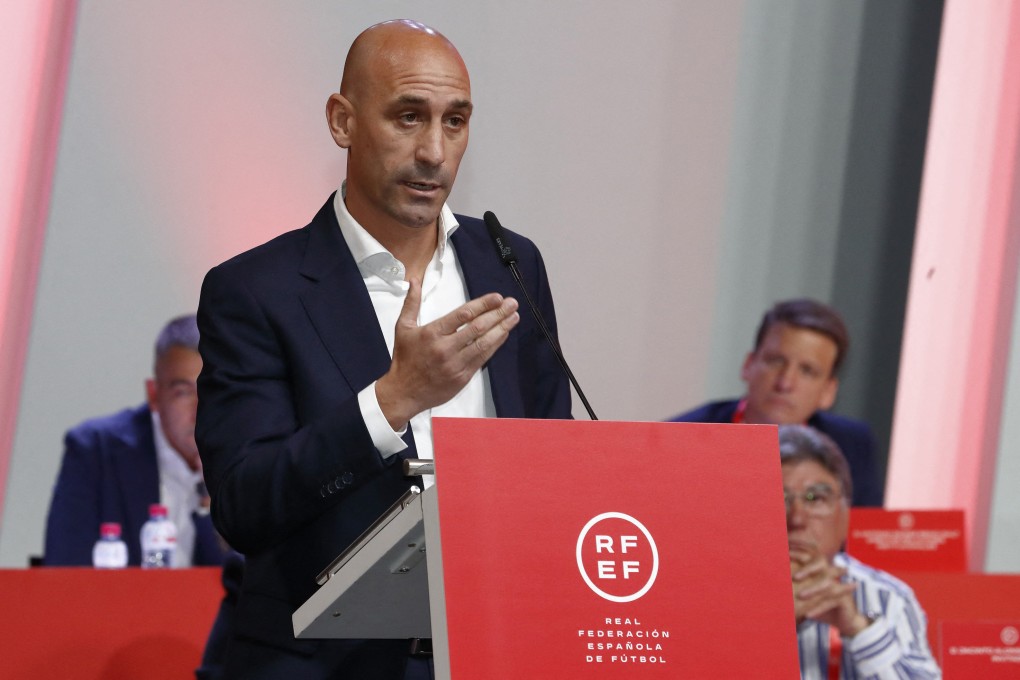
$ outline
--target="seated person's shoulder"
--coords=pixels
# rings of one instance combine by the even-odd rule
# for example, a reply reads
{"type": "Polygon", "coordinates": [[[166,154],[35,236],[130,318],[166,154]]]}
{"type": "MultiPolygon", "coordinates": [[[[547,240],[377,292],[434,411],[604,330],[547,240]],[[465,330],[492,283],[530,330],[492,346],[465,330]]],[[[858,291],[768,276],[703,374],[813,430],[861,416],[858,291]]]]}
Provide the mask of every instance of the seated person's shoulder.
{"type": "Polygon", "coordinates": [[[842,447],[846,446],[846,441],[851,440],[859,445],[869,445],[873,442],[874,437],[868,424],[864,422],[829,412],[819,411],[810,419],[808,424],[823,432],[837,441],[842,447]]]}
{"type": "Polygon", "coordinates": [[[151,416],[148,406],[144,404],[138,407],[125,409],[109,415],[88,419],[71,428],[66,434],[65,439],[68,446],[79,445],[89,445],[113,439],[124,441],[128,445],[141,444],[141,438],[146,432],[151,439],[151,416]]]}
{"type": "Polygon", "coordinates": [[[731,422],[738,400],[723,400],[706,403],[694,409],[669,418],[667,422],[717,423],[731,422]]]}

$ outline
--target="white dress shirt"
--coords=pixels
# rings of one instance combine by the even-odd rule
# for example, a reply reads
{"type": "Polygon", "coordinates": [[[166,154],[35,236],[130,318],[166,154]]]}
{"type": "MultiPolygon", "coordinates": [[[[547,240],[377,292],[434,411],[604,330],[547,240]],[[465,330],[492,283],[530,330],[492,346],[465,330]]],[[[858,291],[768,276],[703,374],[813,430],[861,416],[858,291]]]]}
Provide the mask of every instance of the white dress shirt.
{"type": "MultiPolygon", "coordinates": [[[[409,287],[405,279],[405,266],[350,216],[343,199],[346,191],[345,182],[334,198],[334,207],[341,232],[360,270],[389,351],[392,356],[396,323],[409,287]]],[[[460,226],[449,208],[445,203],[438,220],[439,234],[437,248],[425,272],[418,323],[424,325],[436,320],[468,301],[466,285],[449,236],[460,226]]],[[[418,457],[430,459],[434,457],[431,420],[433,416],[462,417],[496,417],[487,368],[474,374],[465,387],[449,401],[415,415],[410,422],[418,457]]],[[[401,432],[394,432],[379,407],[374,382],[358,394],[361,411],[373,442],[382,455],[387,457],[406,449],[401,432]]],[[[433,477],[424,476],[425,487],[431,486],[433,477]]]]}
{"type": "MultiPolygon", "coordinates": [[[[847,581],[858,584],[854,596],[858,610],[874,622],[852,638],[844,638],[840,662],[840,680],[896,680],[903,678],[922,680],[939,680],[942,675],[928,644],[926,615],[908,585],[887,573],[873,568],[842,552],[833,559],[834,564],[847,569],[847,581]]],[[[827,680],[830,650],[828,625],[806,618],[797,628],[798,648],[802,680],[827,680]]]]}
{"type": "Polygon", "coordinates": [[[167,507],[169,520],[173,522],[177,530],[177,540],[172,563],[173,567],[191,567],[195,540],[195,529],[192,513],[196,511],[200,504],[198,485],[203,479],[202,471],[192,471],[183,458],[171,445],[166,438],[162,429],[159,413],[151,412],[160,486],[160,503],[167,507]]]}

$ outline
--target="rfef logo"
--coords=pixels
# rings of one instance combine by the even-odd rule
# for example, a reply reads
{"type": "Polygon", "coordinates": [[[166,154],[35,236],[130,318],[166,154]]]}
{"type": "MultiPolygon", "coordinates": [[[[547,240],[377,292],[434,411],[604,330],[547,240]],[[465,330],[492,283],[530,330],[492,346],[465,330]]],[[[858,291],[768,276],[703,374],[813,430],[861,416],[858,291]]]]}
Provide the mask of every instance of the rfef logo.
{"type": "Polygon", "coordinates": [[[1010,646],[1016,645],[1017,642],[1020,641],[1020,631],[1015,627],[1011,626],[1007,626],[1000,632],[1000,638],[1003,644],[1010,646]]]}
{"type": "Polygon", "coordinates": [[[657,575],[659,559],[656,545],[649,531],[636,519],[623,513],[607,512],[592,518],[581,531],[577,541],[576,552],[577,565],[584,580],[591,589],[602,598],[615,602],[631,602],[643,596],[652,586],[657,575]]]}

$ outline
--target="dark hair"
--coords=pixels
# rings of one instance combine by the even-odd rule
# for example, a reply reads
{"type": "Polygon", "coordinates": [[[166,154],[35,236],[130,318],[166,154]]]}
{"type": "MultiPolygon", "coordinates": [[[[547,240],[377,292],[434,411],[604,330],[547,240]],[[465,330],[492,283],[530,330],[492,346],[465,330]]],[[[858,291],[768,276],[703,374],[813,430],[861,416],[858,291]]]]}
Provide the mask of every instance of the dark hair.
{"type": "Polygon", "coordinates": [[[849,347],[849,335],[841,316],[831,307],[812,299],[802,298],[777,302],[764,316],[758,329],[754,346],[755,352],[759,349],[766,335],[775,324],[782,323],[798,328],[807,329],[823,334],[835,343],[837,350],[832,369],[832,375],[836,374],[841,366],[849,347]]]}
{"type": "Polygon", "coordinates": [[[812,427],[796,424],[778,426],[780,459],[782,465],[810,461],[815,462],[823,467],[839,481],[843,498],[849,506],[851,502],[853,491],[849,466],[838,445],[828,436],[812,427]]]}
{"type": "Polygon", "coordinates": [[[157,338],[155,345],[155,361],[157,362],[174,346],[198,351],[199,333],[195,314],[189,314],[174,318],[165,325],[157,338]]]}

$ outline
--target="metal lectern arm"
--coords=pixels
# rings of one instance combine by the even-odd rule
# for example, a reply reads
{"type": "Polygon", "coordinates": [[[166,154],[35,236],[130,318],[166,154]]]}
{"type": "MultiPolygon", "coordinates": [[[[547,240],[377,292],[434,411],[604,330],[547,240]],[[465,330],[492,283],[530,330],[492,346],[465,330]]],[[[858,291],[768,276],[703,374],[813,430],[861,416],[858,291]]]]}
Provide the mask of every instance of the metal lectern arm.
{"type": "Polygon", "coordinates": [[[321,572],[316,577],[317,584],[321,586],[334,574],[340,570],[359,550],[375,536],[405,508],[409,505],[412,500],[422,492],[418,486],[411,486],[392,506],[372,523],[361,535],[346,548],[321,572]]]}
{"type": "Polygon", "coordinates": [[[404,459],[403,464],[404,476],[416,476],[435,475],[434,461],[430,459],[404,459]]]}

